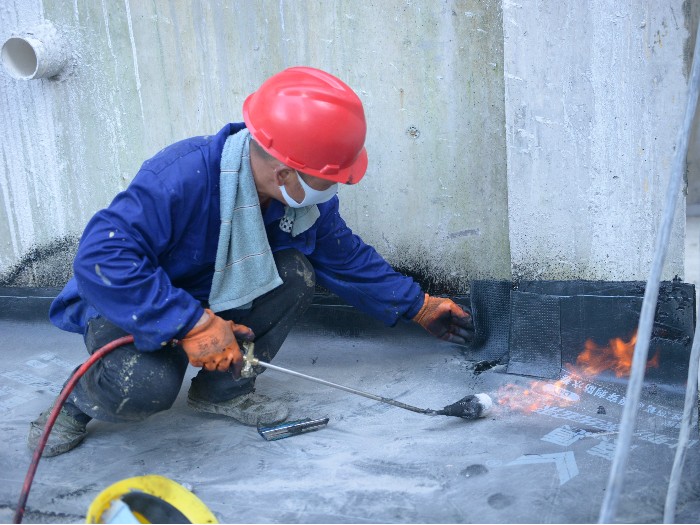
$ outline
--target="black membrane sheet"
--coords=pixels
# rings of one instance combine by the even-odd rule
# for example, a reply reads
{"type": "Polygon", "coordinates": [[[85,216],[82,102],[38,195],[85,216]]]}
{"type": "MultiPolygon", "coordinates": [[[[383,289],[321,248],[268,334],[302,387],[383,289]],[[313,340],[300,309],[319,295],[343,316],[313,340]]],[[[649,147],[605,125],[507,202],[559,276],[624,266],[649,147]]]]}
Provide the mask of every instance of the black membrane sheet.
{"type": "MultiPolygon", "coordinates": [[[[551,379],[559,378],[562,368],[574,363],[588,344],[598,348],[609,347],[612,340],[618,338],[629,344],[636,332],[645,288],[644,282],[522,281],[517,283],[477,281],[472,285],[471,300],[475,318],[477,342],[474,348],[483,352],[481,359],[499,359],[508,363],[508,373],[551,379]]],[[[648,357],[655,364],[647,369],[646,381],[675,388],[686,383],[689,357],[695,325],[695,292],[692,284],[673,281],[661,283],[648,357]]],[[[601,375],[601,380],[615,381],[614,373],[608,372],[601,375]]]]}

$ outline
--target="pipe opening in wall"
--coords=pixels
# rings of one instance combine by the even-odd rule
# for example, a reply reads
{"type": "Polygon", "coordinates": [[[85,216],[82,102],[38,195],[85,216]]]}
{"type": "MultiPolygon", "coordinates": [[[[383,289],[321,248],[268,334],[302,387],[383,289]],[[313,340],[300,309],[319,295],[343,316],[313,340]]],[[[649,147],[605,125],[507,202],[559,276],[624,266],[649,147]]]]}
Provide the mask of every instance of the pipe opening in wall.
{"type": "Polygon", "coordinates": [[[14,37],[7,40],[2,49],[2,62],[3,66],[12,77],[19,79],[23,79],[32,78],[37,71],[38,63],[36,52],[30,43],[22,38],[14,37]]]}
{"type": "Polygon", "coordinates": [[[48,20],[27,31],[11,36],[3,45],[0,54],[3,67],[9,75],[18,80],[47,79],[58,76],[67,64],[68,59],[64,40],[58,30],[48,20]]]}

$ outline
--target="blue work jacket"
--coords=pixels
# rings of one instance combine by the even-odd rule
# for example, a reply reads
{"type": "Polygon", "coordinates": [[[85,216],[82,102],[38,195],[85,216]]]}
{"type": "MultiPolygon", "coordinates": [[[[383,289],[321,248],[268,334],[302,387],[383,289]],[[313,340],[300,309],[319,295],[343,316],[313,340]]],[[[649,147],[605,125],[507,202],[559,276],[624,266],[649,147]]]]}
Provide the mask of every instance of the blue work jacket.
{"type": "MultiPolygon", "coordinates": [[[[96,213],[85,228],[73,265],[74,276],[51,305],[50,316],[52,323],[64,330],[84,334],[89,319],[101,315],[134,336],[136,347],[143,351],[156,350],[174,338],[182,338],[201,316],[211,288],[220,228],[219,178],[221,153],[227,137],[246,127],[241,123],[227,125],[215,135],[189,138],[167,147],[145,162],[126,190],[118,194],[108,207],[96,213]]],[[[397,272],[370,246],[352,233],[339,214],[338,196],[319,206],[320,217],[310,229],[294,237],[279,228],[279,221],[284,214],[284,206],[274,199],[262,214],[272,252],[293,248],[306,255],[316,271],[317,282],[352,305],[391,326],[399,320],[413,318],[423,304],[424,294],[412,279],[397,272]]]]}

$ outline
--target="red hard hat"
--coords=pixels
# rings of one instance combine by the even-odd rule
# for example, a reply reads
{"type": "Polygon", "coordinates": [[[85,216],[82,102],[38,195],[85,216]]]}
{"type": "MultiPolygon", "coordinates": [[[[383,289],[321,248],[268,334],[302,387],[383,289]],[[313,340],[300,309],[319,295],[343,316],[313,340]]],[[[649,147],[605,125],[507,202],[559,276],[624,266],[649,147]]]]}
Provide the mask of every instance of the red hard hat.
{"type": "Polygon", "coordinates": [[[365,174],[368,162],[365,148],[366,124],[362,103],[354,91],[343,82],[329,73],[311,67],[291,67],[271,77],[263,83],[257,91],[247,97],[243,105],[244,120],[254,139],[269,153],[281,162],[304,173],[324,179],[347,184],[357,183],[365,174]]]}

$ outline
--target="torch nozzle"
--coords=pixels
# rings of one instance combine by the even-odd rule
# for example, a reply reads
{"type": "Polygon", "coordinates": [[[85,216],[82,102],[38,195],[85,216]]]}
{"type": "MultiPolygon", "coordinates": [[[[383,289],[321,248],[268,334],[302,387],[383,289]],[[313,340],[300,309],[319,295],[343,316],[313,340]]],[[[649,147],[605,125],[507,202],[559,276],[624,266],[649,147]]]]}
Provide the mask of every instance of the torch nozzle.
{"type": "Polygon", "coordinates": [[[437,415],[454,416],[469,420],[484,417],[490,412],[493,406],[493,402],[490,395],[483,393],[473,395],[469,395],[454,403],[445,407],[441,410],[436,412],[437,415]]]}

